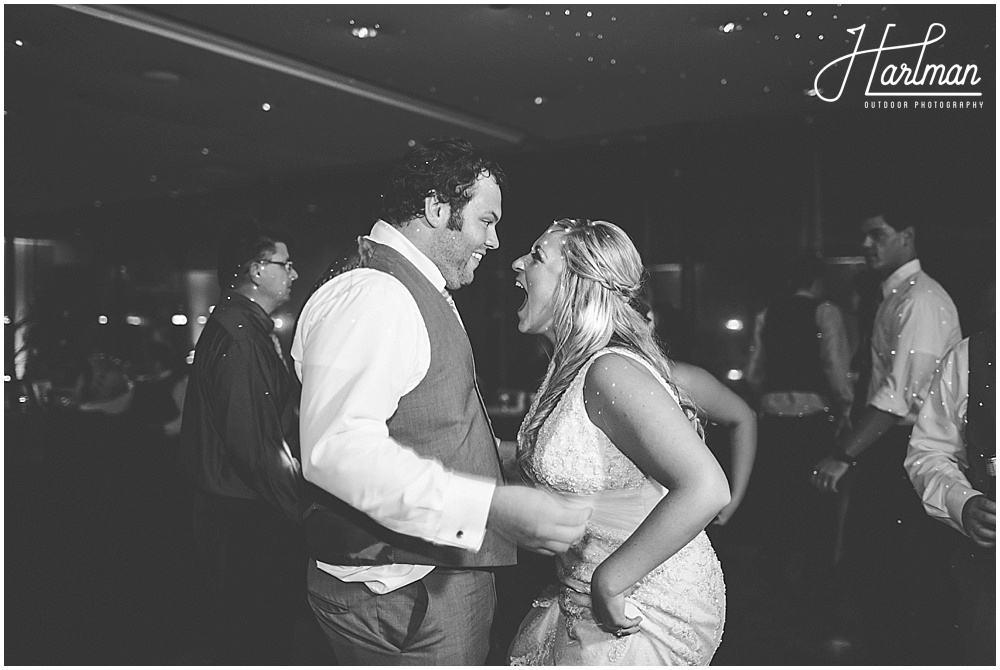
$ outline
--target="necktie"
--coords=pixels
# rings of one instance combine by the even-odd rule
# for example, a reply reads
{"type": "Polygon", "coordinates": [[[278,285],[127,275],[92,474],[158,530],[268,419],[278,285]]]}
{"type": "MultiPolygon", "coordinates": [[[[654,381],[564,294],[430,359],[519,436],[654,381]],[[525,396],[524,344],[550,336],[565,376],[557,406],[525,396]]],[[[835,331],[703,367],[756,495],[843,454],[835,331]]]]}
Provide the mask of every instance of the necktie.
{"type": "Polygon", "coordinates": [[[283,366],[288,370],[288,365],[282,350],[281,344],[279,339],[273,332],[269,335],[271,339],[278,356],[283,366]]]}
{"type": "Polygon", "coordinates": [[[464,323],[459,312],[451,294],[447,289],[443,289],[441,292],[443,296],[446,300],[459,321],[464,327],[464,323]]]}
{"type": "MultiPolygon", "coordinates": [[[[478,386],[478,381],[473,361],[473,379],[476,392],[478,398],[491,435],[496,442],[496,439],[491,420],[488,413],[485,402],[478,386]]],[[[447,289],[442,289],[441,293],[449,305],[464,329],[464,324],[458,311],[455,303],[450,293],[447,289]]]]}

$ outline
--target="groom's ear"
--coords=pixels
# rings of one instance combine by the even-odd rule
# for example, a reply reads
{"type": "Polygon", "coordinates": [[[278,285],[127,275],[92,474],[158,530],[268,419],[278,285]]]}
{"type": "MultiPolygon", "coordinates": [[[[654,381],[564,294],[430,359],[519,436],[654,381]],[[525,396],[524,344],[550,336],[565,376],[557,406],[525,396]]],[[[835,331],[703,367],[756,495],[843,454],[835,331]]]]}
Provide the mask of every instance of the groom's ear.
{"type": "Polygon", "coordinates": [[[441,228],[445,227],[450,217],[451,209],[450,204],[441,202],[435,193],[432,193],[425,197],[424,206],[424,215],[429,225],[433,228],[441,228]]]}

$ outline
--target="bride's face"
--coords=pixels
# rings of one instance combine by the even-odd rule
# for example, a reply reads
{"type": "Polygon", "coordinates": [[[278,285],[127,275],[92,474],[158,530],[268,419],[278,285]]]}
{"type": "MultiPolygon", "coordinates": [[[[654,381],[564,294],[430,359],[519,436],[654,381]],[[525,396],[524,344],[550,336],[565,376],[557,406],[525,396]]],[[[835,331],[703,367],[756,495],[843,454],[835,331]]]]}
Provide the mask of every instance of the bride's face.
{"type": "Polygon", "coordinates": [[[517,274],[515,284],[526,292],[525,300],[517,312],[519,319],[518,330],[523,333],[545,335],[549,340],[554,342],[554,334],[552,328],[554,305],[554,296],[565,266],[562,248],[566,232],[556,228],[551,228],[533,244],[531,251],[513,262],[512,267],[517,274]]]}

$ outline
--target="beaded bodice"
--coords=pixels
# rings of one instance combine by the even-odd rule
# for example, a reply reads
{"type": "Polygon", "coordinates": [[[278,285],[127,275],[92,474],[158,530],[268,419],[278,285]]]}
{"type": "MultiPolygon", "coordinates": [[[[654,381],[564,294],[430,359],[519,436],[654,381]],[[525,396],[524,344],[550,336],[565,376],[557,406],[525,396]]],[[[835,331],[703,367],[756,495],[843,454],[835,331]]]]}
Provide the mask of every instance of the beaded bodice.
{"type": "MultiPolygon", "coordinates": [[[[641,362],[659,379],[676,400],[673,390],[645,360],[630,351],[619,348],[606,348],[596,353],[579,371],[539,431],[534,450],[526,466],[534,480],[554,490],[571,493],[586,494],[607,490],[641,488],[646,481],[646,476],[627,456],[617,449],[600,428],[591,421],[587,412],[583,389],[588,369],[604,354],[617,353],[641,362]]],[[[537,408],[537,399],[542,395],[540,390],[522,426],[527,425],[537,408]]],[[[541,389],[546,388],[551,372],[551,367],[541,389]]],[[[523,434],[518,435],[519,443],[523,449],[523,434]]]]}

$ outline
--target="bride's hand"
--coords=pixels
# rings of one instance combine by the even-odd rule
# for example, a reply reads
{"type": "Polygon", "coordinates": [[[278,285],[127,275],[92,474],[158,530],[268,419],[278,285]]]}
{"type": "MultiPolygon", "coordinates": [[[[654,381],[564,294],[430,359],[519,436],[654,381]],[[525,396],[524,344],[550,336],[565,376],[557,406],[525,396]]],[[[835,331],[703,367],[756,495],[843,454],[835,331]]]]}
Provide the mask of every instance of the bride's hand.
{"type": "Polygon", "coordinates": [[[600,576],[601,572],[599,568],[594,573],[591,584],[591,598],[593,614],[600,627],[607,632],[619,637],[635,634],[640,630],[639,625],[642,620],[641,616],[631,618],[626,615],[625,610],[626,602],[624,593],[614,594],[607,593],[600,576]]]}

